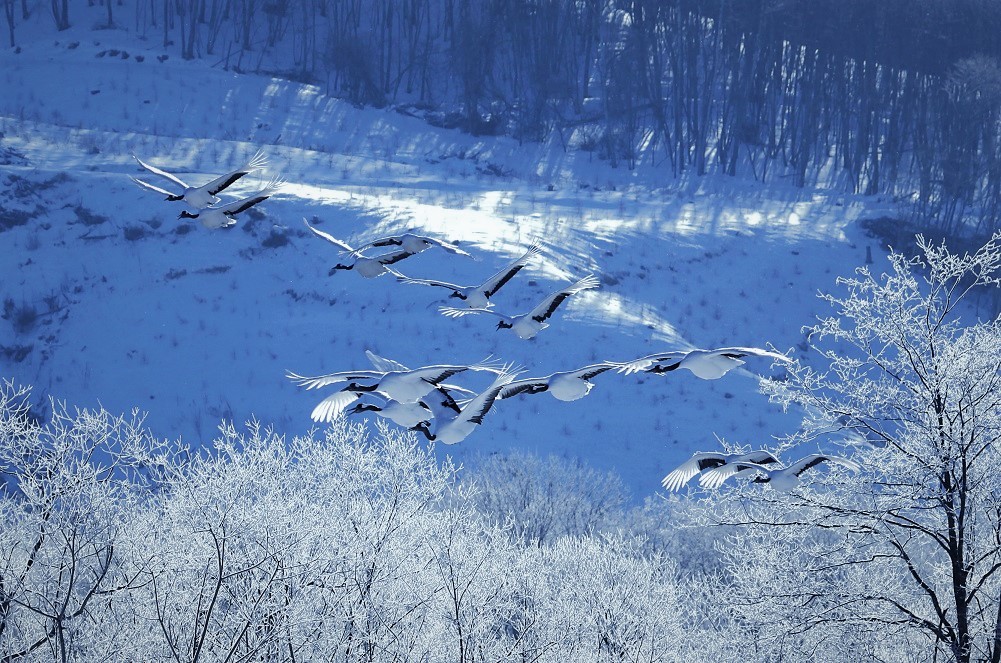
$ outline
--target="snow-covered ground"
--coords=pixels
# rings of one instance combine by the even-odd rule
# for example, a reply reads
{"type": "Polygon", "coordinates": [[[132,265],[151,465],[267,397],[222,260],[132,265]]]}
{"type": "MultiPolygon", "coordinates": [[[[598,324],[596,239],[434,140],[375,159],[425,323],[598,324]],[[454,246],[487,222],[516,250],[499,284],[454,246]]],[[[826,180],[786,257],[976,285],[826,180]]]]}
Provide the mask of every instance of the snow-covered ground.
{"type": "MultiPolygon", "coordinates": [[[[310,428],[309,411],[325,393],[302,391],[283,376],[367,368],[366,348],[410,366],[475,361],[489,355],[526,366],[528,376],[575,368],[599,360],[628,360],[660,350],[738,345],[775,347],[802,356],[806,348],[801,328],[825,310],[816,294],[865,261],[867,248],[882,262],[878,243],[863,236],[854,221],[887,212],[888,204],[827,189],[762,188],[758,183],[715,176],[674,181],[664,168],[613,169],[586,152],[564,152],[559,144],[526,144],[439,129],[394,110],[357,109],[308,85],[212,69],[204,63],[181,61],[123,32],[74,29],[0,53],[0,208],[4,321],[0,325],[0,375],[79,406],[149,410],[148,423],[159,436],[207,444],[221,418],[243,421],[253,415],[290,435],[310,428]],[[307,232],[301,219],[352,243],[413,228],[462,245],[475,260],[430,250],[396,265],[407,275],[476,284],[539,240],[544,253],[496,296],[497,309],[520,314],[559,285],[594,271],[602,288],[571,298],[536,340],[522,342],[485,315],[451,320],[437,313],[448,292],[328,270],[339,258],[333,247],[307,232]],[[261,148],[271,165],[226,192],[248,193],[276,174],[289,180],[281,192],[244,215],[233,229],[212,231],[176,218],[182,207],[136,187],[127,176],[141,174],[132,154],[199,184],[242,163],[261,148]]],[[[465,443],[440,450],[458,459],[516,448],[571,457],[620,474],[638,498],[655,492],[663,475],[694,450],[719,448],[716,438],[756,446],[797,426],[796,414],[784,415],[757,392],[757,376],[779,372],[760,360],[713,383],[684,372],[659,376],[600,375],[588,398],[564,404],[545,394],[502,401],[465,443]]],[[[476,389],[489,381],[482,374],[454,381],[476,389]]]]}

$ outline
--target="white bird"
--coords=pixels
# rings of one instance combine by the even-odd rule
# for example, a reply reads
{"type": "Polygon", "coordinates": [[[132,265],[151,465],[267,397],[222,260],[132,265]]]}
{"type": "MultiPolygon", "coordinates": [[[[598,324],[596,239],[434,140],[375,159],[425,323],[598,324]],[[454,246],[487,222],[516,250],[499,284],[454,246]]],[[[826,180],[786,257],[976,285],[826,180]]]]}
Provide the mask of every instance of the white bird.
{"type": "Polygon", "coordinates": [[[620,367],[620,363],[602,362],[571,371],[557,372],[545,377],[514,380],[501,391],[498,399],[506,399],[523,393],[532,394],[548,392],[556,399],[567,402],[575,401],[587,395],[595,385],[590,380],[596,376],[609,370],[620,367]]]}
{"type": "Polygon", "coordinates": [[[525,267],[531,258],[540,253],[541,249],[540,245],[533,245],[520,257],[493,275],[481,284],[473,286],[464,286],[436,280],[412,278],[394,271],[399,282],[403,283],[445,288],[453,291],[449,296],[463,301],[468,308],[488,308],[493,305],[489,300],[496,293],[521,270],[525,267]]]}
{"type": "Polygon", "coordinates": [[[130,176],[133,182],[146,189],[166,196],[166,201],[183,201],[195,208],[202,209],[219,202],[216,194],[227,188],[244,176],[267,165],[267,160],[263,153],[259,151],[253,158],[240,168],[220,176],[205,184],[198,187],[193,187],[187,184],[176,176],[146,163],[133,154],[133,157],[141,167],[154,174],[164,178],[181,187],[183,193],[177,194],[144,181],[130,176]]]}
{"type": "Polygon", "coordinates": [[[517,369],[512,369],[511,365],[506,365],[498,373],[493,383],[482,392],[467,402],[455,416],[444,420],[436,421],[433,434],[428,422],[422,422],[413,428],[425,435],[429,441],[437,441],[447,444],[455,444],[462,441],[474,431],[477,425],[482,424],[483,419],[490,410],[502,389],[514,379],[521,371],[517,369]]]}
{"type": "Polygon", "coordinates": [[[399,247],[413,254],[417,254],[433,247],[439,247],[450,253],[469,257],[473,257],[469,253],[463,250],[456,245],[429,237],[410,233],[400,235],[388,236],[373,240],[361,245],[347,253],[352,256],[361,257],[363,251],[369,248],[379,248],[391,246],[399,247]]]}
{"type": "Polygon", "coordinates": [[[379,391],[388,398],[403,403],[415,403],[435,389],[445,380],[454,375],[469,370],[498,372],[497,365],[488,358],[475,364],[467,365],[433,365],[410,370],[379,371],[373,370],[348,371],[313,377],[302,376],[288,371],[287,377],[306,389],[314,389],[334,384],[349,383],[340,391],[349,392],[370,392],[379,391]]]}
{"type": "MultiPolygon", "coordinates": [[[[474,392],[456,385],[441,383],[419,402],[402,404],[391,400],[387,394],[378,390],[369,392],[359,391],[338,391],[322,400],[311,413],[311,420],[318,422],[331,422],[366,393],[378,395],[386,405],[359,403],[349,412],[356,414],[367,411],[373,411],[380,416],[390,419],[399,425],[410,428],[433,415],[438,404],[455,412],[460,410],[450,392],[454,391],[473,396],[474,392]],[[428,402],[435,407],[429,408],[428,402]]],[[[407,373],[410,369],[396,361],[382,357],[366,349],[366,354],[376,370],[386,373],[392,372],[407,373]]]]}
{"type": "MultiPolygon", "coordinates": [[[[352,265],[337,264],[328,272],[331,276],[338,270],[353,270],[364,278],[374,278],[389,271],[387,266],[414,255],[414,253],[405,249],[400,249],[374,257],[358,257],[352,265]]],[[[310,225],[304,217],[303,222],[312,233],[340,248],[343,252],[352,253],[356,250],[343,241],[310,225]]]]}
{"type": "MultiPolygon", "coordinates": [[[[745,463],[752,462],[761,465],[778,462],[772,454],[763,450],[742,454],[726,454],[718,452],[697,452],[689,459],[665,476],[661,483],[664,488],[670,491],[676,491],[686,484],[695,476],[701,474],[700,483],[707,488],[709,483],[705,475],[709,472],[726,468],[733,468],[735,463],[741,462],[745,463]]],[[[718,487],[718,482],[710,487],[718,487]]],[[[725,474],[724,480],[730,474],[725,474]]]]}
{"type": "MultiPolygon", "coordinates": [[[[429,392],[426,402],[434,413],[439,411],[439,406],[457,413],[460,409],[450,392],[456,392],[468,396],[474,396],[475,392],[454,384],[442,383],[437,384],[434,392],[429,392]]],[[[411,369],[397,361],[383,357],[367,349],[365,354],[376,370],[387,372],[407,372],[411,369]]],[[[496,373],[496,368],[485,369],[496,373]]]]}
{"type": "Polygon", "coordinates": [[[711,350],[696,349],[685,351],[670,351],[654,354],[624,363],[619,371],[628,374],[641,371],[659,374],[669,372],[682,368],[689,370],[702,380],[717,380],[731,370],[745,363],[742,358],[750,356],[770,358],[774,361],[779,361],[787,363],[791,361],[788,357],[779,353],[757,348],[731,347],[711,350]]]}
{"type": "MultiPolygon", "coordinates": [[[[427,401],[433,412],[437,410],[436,406],[439,402],[441,406],[456,412],[460,409],[450,392],[456,392],[468,396],[474,396],[475,392],[457,385],[441,382],[435,386],[434,390],[428,394],[427,401]]],[[[380,356],[370,350],[366,350],[365,353],[370,362],[377,371],[405,373],[412,370],[398,361],[380,356]]],[[[482,364],[485,370],[497,372],[496,364],[490,363],[488,357],[482,364]]],[[[389,394],[375,391],[387,399],[389,394]]]]}
{"type": "Polygon", "coordinates": [[[502,314],[490,309],[483,308],[461,309],[450,307],[442,307],[438,309],[444,316],[457,318],[470,314],[476,314],[487,313],[500,318],[496,329],[509,328],[518,336],[523,339],[531,339],[538,333],[550,325],[545,321],[550,318],[564,300],[576,293],[598,287],[600,283],[597,277],[589,275],[572,284],[567,287],[552,293],[545,298],[530,311],[522,315],[510,316],[502,314]]]}
{"type": "MultiPolygon", "coordinates": [[[[787,467],[767,467],[763,464],[751,462],[742,462],[734,463],[732,468],[728,468],[724,477],[718,481],[707,477],[707,484],[711,479],[714,485],[718,486],[730,476],[741,477],[753,476],[752,483],[766,483],[776,490],[784,492],[790,491],[801,483],[801,474],[823,462],[840,465],[854,472],[862,470],[858,463],[841,457],[818,454],[811,454],[795,462],[787,467]]],[[[721,471],[725,468],[717,468],[709,472],[721,471]]]]}
{"type": "Polygon", "coordinates": [[[231,202],[224,205],[204,208],[194,214],[184,211],[179,214],[178,218],[199,219],[203,226],[210,229],[231,227],[236,224],[236,215],[260,203],[272,196],[274,192],[284,184],[283,180],[275,178],[271,180],[265,187],[252,196],[231,202]]]}
{"type": "Polygon", "coordinates": [[[343,413],[354,414],[371,411],[382,417],[387,418],[406,428],[411,428],[420,422],[432,418],[439,407],[457,412],[461,409],[449,392],[454,391],[475,395],[472,391],[453,385],[442,384],[420,400],[413,403],[401,403],[392,400],[379,390],[372,392],[350,391],[338,391],[323,399],[311,412],[311,419],[317,423],[331,422],[343,413]],[[383,404],[358,403],[366,394],[379,396],[383,404]],[[354,408],[348,409],[352,403],[356,403],[354,408]]]}

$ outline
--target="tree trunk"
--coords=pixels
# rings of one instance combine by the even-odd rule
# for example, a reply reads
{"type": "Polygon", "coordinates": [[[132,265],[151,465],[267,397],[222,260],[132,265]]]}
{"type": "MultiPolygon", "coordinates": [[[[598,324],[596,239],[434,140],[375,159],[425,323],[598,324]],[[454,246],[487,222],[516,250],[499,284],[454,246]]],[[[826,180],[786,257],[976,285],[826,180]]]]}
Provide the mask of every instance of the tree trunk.
{"type": "Polygon", "coordinates": [[[9,43],[11,48],[15,47],[15,41],[14,0],[4,0],[4,11],[8,26],[9,36],[9,43]]]}
{"type": "Polygon", "coordinates": [[[62,31],[69,28],[68,11],[68,0],[51,0],[51,8],[53,17],[57,30],[62,31]]]}

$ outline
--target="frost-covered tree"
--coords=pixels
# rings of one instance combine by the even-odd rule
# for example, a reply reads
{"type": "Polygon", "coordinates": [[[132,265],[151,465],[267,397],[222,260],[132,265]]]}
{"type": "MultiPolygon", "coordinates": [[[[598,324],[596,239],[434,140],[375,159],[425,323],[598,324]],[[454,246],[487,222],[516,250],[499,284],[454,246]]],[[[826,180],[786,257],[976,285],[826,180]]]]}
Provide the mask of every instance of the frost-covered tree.
{"type": "Polygon", "coordinates": [[[0,385],[0,537],[0,660],[66,660],[97,655],[102,639],[115,639],[114,630],[92,630],[119,595],[133,589],[147,561],[129,556],[120,544],[120,533],[132,509],[150,491],[157,468],[166,456],[163,446],[144,433],[141,417],[113,417],[103,410],[68,411],[65,406],[53,402],[51,418],[43,424],[30,406],[30,391],[7,382],[0,385]]]}
{"type": "Polygon", "coordinates": [[[796,363],[786,381],[769,383],[765,389],[782,404],[801,407],[808,414],[800,431],[775,450],[795,459],[807,445],[839,435],[864,470],[854,476],[836,467],[786,494],[750,482],[722,493],[710,509],[718,520],[741,525],[724,546],[732,580],[725,595],[735,624],[759,650],[773,656],[893,660],[1001,661],[1001,349],[1001,319],[975,320],[967,299],[973,288],[998,287],[1001,268],[1001,235],[974,253],[959,255],[919,238],[920,258],[910,259],[893,252],[890,273],[875,277],[866,268],[839,282],[847,292],[823,296],[835,313],[811,328],[811,338],[829,366],[821,371],[796,363]]]}
{"type": "Polygon", "coordinates": [[[29,405],[29,391],[4,384],[0,398],[0,661],[126,660],[131,661],[463,661],[632,660],[665,661],[685,659],[685,629],[701,627],[686,615],[674,563],[626,535],[607,540],[594,536],[564,537],[542,546],[518,536],[478,510],[452,465],[438,463],[432,448],[418,443],[412,434],[339,422],[291,441],[253,421],[244,431],[224,423],[213,449],[196,453],[154,440],[141,426],[141,417],[117,418],[102,410],[71,412],[55,403],[51,418],[42,422],[29,405]]]}
{"type": "Polygon", "coordinates": [[[563,536],[583,537],[619,524],[627,496],[620,479],[612,473],[601,473],[576,461],[568,461],[554,456],[542,457],[517,450],[481,458],[466,479],[473,487],[471,498],[479,512],[499,524],[508,523],[510,533],[540,546],[563,536]]]}

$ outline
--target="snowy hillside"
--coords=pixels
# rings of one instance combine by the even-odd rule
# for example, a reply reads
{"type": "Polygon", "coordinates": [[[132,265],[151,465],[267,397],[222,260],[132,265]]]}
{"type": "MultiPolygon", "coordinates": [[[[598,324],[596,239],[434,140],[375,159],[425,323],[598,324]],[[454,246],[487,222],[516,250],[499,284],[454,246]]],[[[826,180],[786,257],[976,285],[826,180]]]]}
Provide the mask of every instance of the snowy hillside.
{"type": "MultiPolygon", "coordinates": [[[[559,144],[520,144],[507,138],[480,138],[436,128],[401,112],[355,108],[308,85],[213,69],[203,62],[184,62],[122,32],[74,29],[0,52],[0,238],[5,321],[0,326],[0,375],[77,406],[102,405],[112,411],[149,410],[148,423],[159,436],[209,443],[220,420],[257,418],[290,435],[310,428],[309,412],[324,393],[302,391],[284,377],[286,370],[308,375],[367,367],[366,348],[410,366],[479,360],[488,355],[526,366],[530,377],[602,360],[629,360],[658,350],[767,345],[802,356],[807,349],[800,329],[824,309],[815,294],[881,251],[854,223],[887,212],[884,203],[823,189],[780,189],[716,175],[679,182],[643,161],[637,170],[614,169],[585,152],[564,152],[559,144]],[[544,253],[495,297],[498,310],[521,313],[557,287],[592,271],[602,279],[600,289],[572,297],[534,341],[521,341],[481,315],[451,320],[437,313],[448,292],[328,271],[340,256],[304,228],[302,218],[351,243],[414,229],[461,245],[475,260],[430,250],[396,265],[409,276],[476,284],[539,241],[544,253]],[[230,229],[211,231],[176,217],[182,208],[136,186],[127,177],[141,175],[132,154],[198,184],[243,163],[260,148],[271,165],[232,188],[246,194],[277,174],[289,184],[230,229]]],[[[667,471],[694,450],[718,448],[715,437],[755,446],[798,425],[796,414],[783,415],[758,392],[756,376],[779,372],[760,359],[718,381],[704,382],[687,373],[662,376],[601,375],[587,399],[563,404],[544,394],[503,401],[465,443],[439,451],[460,459],[515,448],[576,458],[620,474],[637,497],[652,494],[667,471]]],[[[474,388],[484,386],[482,375],[455,381],[474,388]]]]}

